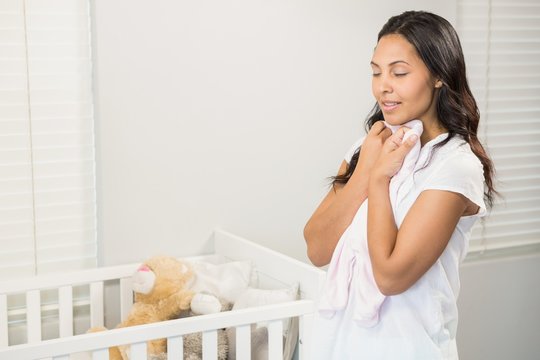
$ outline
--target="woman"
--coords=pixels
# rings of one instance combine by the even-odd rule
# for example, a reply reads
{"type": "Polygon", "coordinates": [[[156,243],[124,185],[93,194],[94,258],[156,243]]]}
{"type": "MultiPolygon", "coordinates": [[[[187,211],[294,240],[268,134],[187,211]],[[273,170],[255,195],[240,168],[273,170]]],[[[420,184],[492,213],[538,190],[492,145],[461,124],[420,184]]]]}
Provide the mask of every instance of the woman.
{"type": "Polygon", "coordinates": [[[304,232],[309,259],[317,266],[330,264],[315,329],[315,348],[312,352],[313,359],[457,359],[456,335],[459,282],[458,266],[465,256],[472,226],[491,204],[495,193],[493,185],[494,166],[477,138],[479,118],[478,108],[467,83],[464,59],[458,36],[449,22],[435,14],[419,11],[409,11],[389,19],[380,32],[371,63],[373,73],[372,92],[377,102],[367,120],[368,135],[351,147],[333,182],[333,188],[323,200],[306,225],[304,232]]]}

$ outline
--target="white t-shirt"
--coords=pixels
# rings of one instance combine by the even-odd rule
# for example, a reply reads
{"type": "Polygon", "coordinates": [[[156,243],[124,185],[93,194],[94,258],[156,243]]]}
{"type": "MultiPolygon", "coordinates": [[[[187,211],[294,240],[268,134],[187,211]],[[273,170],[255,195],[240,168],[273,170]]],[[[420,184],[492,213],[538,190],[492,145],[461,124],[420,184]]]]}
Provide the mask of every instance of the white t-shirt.
{"type": "MultiPolygon", "coordinates": [[[[458,359],[456,339],[458,315],[456,302],[460,287],[458,267],[466,255],[472,226],[478,218],[485,215],[486,210],[483,198],[484,188],[483,167],[466,142],[457,135],[444,145],[432,152],[433,146],[447,138],[448,134],[442,134],[429,142],[422,147],[413,175],[400,187],[397,205],[394,212],[398,229],[410,208],[422,191],[432,189],[450,191],[460,193],[479,206],[477,215],[461,217],[443,253],[430,269],[412,286],[401,294],[386,297],[380,309],[378,324],[371,327],[363,327],[352,319],[356,292],[352,289],[345,309],[337,312],[331,319],[319,317],[315,321],[312,358],[322,360],[373,359],[425,360],[448,359],[458,359]]],[[[357,226],[358,221],[367,221],[367,212],[357,214],[350,226],[357,226]]],[[[345,159],[348,163],[362,141],[358,141],[346,155],[345,159]]],[[[359,286],[358,282],[352,279],[350,287],[359,286]]]]}

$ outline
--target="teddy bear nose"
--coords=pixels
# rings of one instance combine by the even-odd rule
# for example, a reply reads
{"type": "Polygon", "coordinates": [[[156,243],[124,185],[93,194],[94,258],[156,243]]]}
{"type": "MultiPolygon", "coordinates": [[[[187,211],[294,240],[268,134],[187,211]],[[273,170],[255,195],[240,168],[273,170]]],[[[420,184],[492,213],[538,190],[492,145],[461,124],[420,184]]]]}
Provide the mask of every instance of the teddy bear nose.
{"type": "Polygon", "coordinates": [[[151,271],[149,267],[146,265],[145,264],[141,265],[138,269],[138,271],[151,271]]]}

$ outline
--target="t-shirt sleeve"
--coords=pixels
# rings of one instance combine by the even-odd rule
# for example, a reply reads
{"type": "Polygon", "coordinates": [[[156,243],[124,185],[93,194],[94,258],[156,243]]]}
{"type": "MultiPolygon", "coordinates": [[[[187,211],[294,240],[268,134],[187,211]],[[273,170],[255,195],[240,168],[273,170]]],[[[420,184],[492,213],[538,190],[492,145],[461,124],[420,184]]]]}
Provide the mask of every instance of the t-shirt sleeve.
{"type": "Polygon", "coordinates": [[[365,137],[366,136],[362,137],[355,142],[346,153],[344,157],[344,159],[349,165],[352,158],[358,149],[359,149],[363,142],[365,138],[365,137]]]}
{"type": "Polygon", "coordinates": [[[480,217],[486,215],[486,206],[484,200],[484,180],[482,164],[474,154],[459,152],[442,163],[427,182],[424,190],[442,190],[454,192],[461,194],[480,207],[479,212],[475,215],[480,217]]]}

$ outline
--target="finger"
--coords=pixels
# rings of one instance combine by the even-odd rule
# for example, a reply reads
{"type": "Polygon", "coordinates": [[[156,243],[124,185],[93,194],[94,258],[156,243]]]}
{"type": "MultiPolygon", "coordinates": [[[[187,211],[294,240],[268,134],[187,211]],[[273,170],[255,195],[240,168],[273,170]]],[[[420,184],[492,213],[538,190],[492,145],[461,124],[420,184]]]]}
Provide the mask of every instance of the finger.
{"type": "Polygon", "coordinates": [[[370,133],[372,133],[376,135],[379,134],[386,129],[386,127],[383,120],[374,123],[370,130],[370,133]]]}
{"type": "Polygon", "coordinates": [[[396,130],[394,134],[392,136],[392,140],[397,146],[401,145],[402,142],[405,135],[410,129],[410,128],[403,126],[396,130]]]}
{"type": "Polygon", "coordinates": [[[404,135],[404,131],[400,129],[393,134],[389,140],[391,140],[392,143],[394,143],[396,148],[400,146],[402,144],[404,135]]]}
{"type": "Polygon", "coordinates": [[[382,151],[386,153],[389,153],[397,149],[401,145],[402,141],[401,137],[400,139],[400,134],[396,131],[397,132],[393,134],[386,139],[384,144],[383,147],[382,151]]]}
{"type": "Polygon", "coordinates": [[[384,128],[380,133],[380,135],[383,139],[385,141],[390,137],[392,136],[392,131],[388,128],[384,128]]]}
{"type": "Polygon", "coordinates": [[[418,140],[418,136],[416,134],[412,134],[414,135],[409,136],[406,140],[402,142],[398,149],[395,151],[397,151],[401,152],[403,156],[410,152],[418,140]]]}
{"type": "Polygon", "coordinates": [[[395,134],[397,135],[400,140],[403,139],[404,136],[406,132],[410,130],[410,128],[403,126],[398,129],[395,134]]]}

